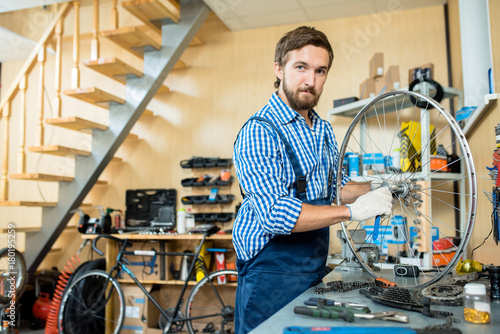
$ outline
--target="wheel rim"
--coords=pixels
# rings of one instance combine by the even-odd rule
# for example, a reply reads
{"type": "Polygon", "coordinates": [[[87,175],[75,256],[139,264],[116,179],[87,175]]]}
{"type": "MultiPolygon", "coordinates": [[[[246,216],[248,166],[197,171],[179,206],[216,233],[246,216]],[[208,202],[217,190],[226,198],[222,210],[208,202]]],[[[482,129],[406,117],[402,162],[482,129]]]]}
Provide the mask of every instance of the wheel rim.
{"type": "Polygon", "coordinates": [[[189,332],[192,333],[208,328],[216,333],[234,333],[234,284],[228,282],[230,275],[237,276],[237,272],[233,270],[222,270],[213,273],[199,282],[193,289],[187,301],[186,310],[186,315],[188,318],[193,317],[202,317],[210,314],[215,316],[198,319],[188,320],[186,321],[189,332]],[[217,284],[218,277],[225,276],[226,283],[222,284],[217,284]],[[216,294],[208,280],[214,283],[217,292],[216,294]]]}
{"type": "Polygon", "coordinates": [[[107,273],[96,271],[91,271],[84,274],[72,283],[64,295],[62,301],[59,316],[59,322],[63,333],[70,334],[80,334],[104,332],[115,333],[120,332],[124,317],[124,296],[118,284],[114,281],[109,281],[107,273]],[[102,290],[104,286],[107,286],[105,295],[102,290]]]}
{"type": "MultiPolygon", "coordinates": [[[[357,152],[363,154],[376,153],[389,156],[400,140],[403,144],[414,144],[422,136],[428,139],[421,141],[420,148],[407,145],[400,161],[402,171],[381,166],[375,158],[366,159],[374,164],[373,175],[357,177],[357,181],[381,180],[385,186],[391,189],[395,203],[390,217],[380,219],[379,238],[373,239],[374,234],[370,228],[373,222],[343,222],[341,226],[346,244],[361,267],[375,277],[382,277],[395,282],[404,287],[421,287],[434,283],[450,271],[464,254],[473,228],[475,218],[477,193],[477,185],[472,155],[463,134],[454,118],[437,102],[421,94],[405,91],[395,91],[379,95],[362,108],[351,123],[341,147],[337,175],[340,175],[344,161],[349,162],[345,152],[357,152]],[[405,261],[419,265],[419,278],[395,276],[389,265],[384,265],[380,256],[375,258],[372,252],[375,248],[382,254],[385,243],[397,252],[405,251],[410,260],[405,261]],[[440,249],[434,255],[428,251],[433,249],[431,231],[438,231],[438,238],[448,237],[452,234],[461,234],[461,240],[454,239],[451,243],[456,251],[447,253],[440,249]],[[441,143],[449,151],[455,151],[458,156],[438,168],[431,165],[431,154],[435,145],[441,143]],[[366,231],[366,238],[362,241],[350,234],[354,231],[366,231]],[[410,97],[421,104],[425,102],[428,108],[420,109],[410,101],[410,97]],[[443,171],[459,165],[460,173],[447,173],[443,171]],[[427,250],[428,258],[420,259],[418,250],[427,250]],[[415,239],[411,231],[418,230],[419,239],[415,239]],[[390,235],[389,231],[399,234],[397,239],[390,235]],[[452,224],[442,217],[451,217],[452,224]],[[409,125],[405,127],[406,132],[401,132],[402,125],[409,125]],[[423,124],[428,124],[430,129],[424,129],[423,124]],[[426,270],[436,270],[431,274],[426,270]],[[434,264],[445,264],[439,267],[434,264]],[[372,265],[370,258],[375,260],[372,265]]],[[[337,178],[337,204],[342,204],[341,185],[341,178],[337,178]]],[[[432,156],[433,164],[442,160],[432,156]]],[[[389,162],[388,158],[383,159],[383,164],[389,162]]]]}

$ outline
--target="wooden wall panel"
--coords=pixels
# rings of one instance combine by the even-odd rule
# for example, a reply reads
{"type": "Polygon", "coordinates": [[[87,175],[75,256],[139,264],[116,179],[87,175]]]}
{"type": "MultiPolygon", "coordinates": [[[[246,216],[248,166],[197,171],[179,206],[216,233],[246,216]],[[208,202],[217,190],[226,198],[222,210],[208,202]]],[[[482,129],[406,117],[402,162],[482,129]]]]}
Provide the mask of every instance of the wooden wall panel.
{"type": "MultiPolygon", "coordinates": [[[[474,159],[478,178],[478,187],[479,191],[477,216],[474,231],[468,248],[469,252],[474,248],[480,245],[490,232],[492,225],[491,221],[492,205],[487,199],[483,191],[490,192],[494,184],[487,174],[486,166],[492,167],[492,154],[496,147],[495,140],[495,131],[494,127],[500,122],[500,106],[497,101],[480,120],[475,128],[468,136],[469,144],[474,155],[474,159]]],[[[500,81],[500,23],[494,18],[498,18],[500,14],[500,2],[496,1],[489,1],[490,28],[493,65],[493,72],[496,73],[495,80],[496,93],[499,93],[500,81]]],[[[490,236],[483,245],[474,252],[473,258],[485,264],[493,264],[498,265],[500,262],[500,255],[499,248],[490,236]]]]}

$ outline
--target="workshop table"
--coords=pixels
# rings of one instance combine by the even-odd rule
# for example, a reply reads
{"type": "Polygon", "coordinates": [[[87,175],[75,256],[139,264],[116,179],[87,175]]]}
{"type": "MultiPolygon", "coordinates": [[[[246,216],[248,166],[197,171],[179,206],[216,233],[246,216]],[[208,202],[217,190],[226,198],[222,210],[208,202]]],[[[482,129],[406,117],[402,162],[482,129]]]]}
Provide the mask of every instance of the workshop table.
{"type": "MultiPolygon", "coordinates": [[[[359,294],[359,289],[346,292],[331,292],[320,294],[314,293],[314,288],[310,288],[249,333],[254,334],[258,334],[262,333],[271,334],[282,334],[284,328],[292,326],[309,327],[319,326],[338,327],[404,327],[416,329],[442,324],[446,324],[446,319],[428,317],[418,312],[409,311],[390,307],[373,302],[369,298],[359,294]],[[293,310],[295,306],[304,306],[304,301],[311,297],[317,297],[326,298],[341,302],[349,302],[367,305],[370,309],[372,313],[386,311],[396,311],[406,313],[409,317],[409,323],[404,323],[382,320],[373,320],[356,318],[354,322],[348,322],[338,319],[323,319],[294,314],[293,310]]],[[[452,327],[460,329],[464,333],[496,334],[500,333],[500,301],[496,300],[491,302],[491,322],[488,324],[472,324],[464,321],[463,306],[451,306],[431,305],[431,310],[439,310],[453,312],[453,318],[458,319],[459,323],[454,323],[452,327]]],[[[373,282],[373,278],[367,272],[342,272],[334,271],[327,275],[329,281],[341,280],[346,282],[353,281],[360,281],[373,282]]],[[[316,286],[323,287],[327,286],[323,283],[320,283],[316,286]]]]}

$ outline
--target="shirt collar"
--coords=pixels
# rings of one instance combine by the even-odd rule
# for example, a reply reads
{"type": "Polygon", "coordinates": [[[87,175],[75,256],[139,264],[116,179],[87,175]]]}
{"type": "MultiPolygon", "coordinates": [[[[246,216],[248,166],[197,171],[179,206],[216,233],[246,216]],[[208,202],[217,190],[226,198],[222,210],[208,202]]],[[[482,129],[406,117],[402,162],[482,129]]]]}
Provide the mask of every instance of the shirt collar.
{"type": "MultiPolygon", "coordinates": [[[[278,95],[277,92],[274,92],[269,100],[269,104],[273,107],[274,115],[278,121],[284,124],[291,122],[295,118],[299,119],[303,117],[298,113],[287,105],[278,95]]],[[[313,126],[316,122],[320,120],[319,115],[312,109],[309,113],[313,126]]]]}

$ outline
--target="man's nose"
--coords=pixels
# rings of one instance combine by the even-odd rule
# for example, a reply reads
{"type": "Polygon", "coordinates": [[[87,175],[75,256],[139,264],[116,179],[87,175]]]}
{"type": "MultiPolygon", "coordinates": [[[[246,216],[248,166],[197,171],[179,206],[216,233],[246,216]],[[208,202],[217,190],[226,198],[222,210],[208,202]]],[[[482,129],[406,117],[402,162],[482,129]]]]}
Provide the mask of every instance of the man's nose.
{"type": "Polygon", "coordinates": [[[306,73],[306,77],[305,84],[309,86],[310,87],[314,87],[316,79],[315,72],[313,71],[309,71],[306,73]]]}

